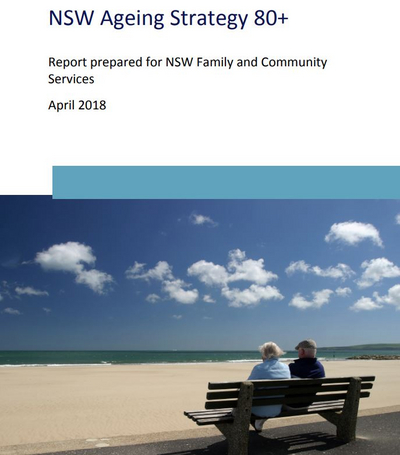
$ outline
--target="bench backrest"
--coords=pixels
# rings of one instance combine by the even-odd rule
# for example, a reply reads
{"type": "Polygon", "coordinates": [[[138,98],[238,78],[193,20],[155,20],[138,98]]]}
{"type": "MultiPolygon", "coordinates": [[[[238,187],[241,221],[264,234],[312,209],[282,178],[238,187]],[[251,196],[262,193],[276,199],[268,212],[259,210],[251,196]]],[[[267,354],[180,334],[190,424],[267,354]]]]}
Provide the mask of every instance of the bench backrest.
{"type": "MultiPolygon", "coordinates": [[[[265,380],[250,381],[254,386],[252,406],[260,406],[281,404],[292,405],[303,403],[307,401],[307,397],[314,403],[319,402],[344,401],[352,378],[350,377],[341,377],[337,378],[305,379],[265,380]]],[[[205,409],[236,408],[238,400],[240,388],[242,382],[223,382],[219,383],[209,383],[208,389],[213,391],[207,393],[207,400],[205,404],[205,409]]],[[[375,376],[360,377],[361,381],[361,387],[360,398],[364,398],[369,397],[370,393],[368,390],[372,389],[375,376]]]]}

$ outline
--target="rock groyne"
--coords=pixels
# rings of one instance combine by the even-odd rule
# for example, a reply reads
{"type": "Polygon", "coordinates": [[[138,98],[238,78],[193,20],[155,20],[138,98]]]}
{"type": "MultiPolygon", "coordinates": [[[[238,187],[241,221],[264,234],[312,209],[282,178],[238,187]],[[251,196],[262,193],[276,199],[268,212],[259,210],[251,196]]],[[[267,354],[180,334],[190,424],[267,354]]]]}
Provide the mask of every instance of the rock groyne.
{"type": "Polygon", "coordinates": [[[356,355],[358,356],[353,356],[346,359],[350,360],[400,360],[400,356],[398,355],[356,355]]]}

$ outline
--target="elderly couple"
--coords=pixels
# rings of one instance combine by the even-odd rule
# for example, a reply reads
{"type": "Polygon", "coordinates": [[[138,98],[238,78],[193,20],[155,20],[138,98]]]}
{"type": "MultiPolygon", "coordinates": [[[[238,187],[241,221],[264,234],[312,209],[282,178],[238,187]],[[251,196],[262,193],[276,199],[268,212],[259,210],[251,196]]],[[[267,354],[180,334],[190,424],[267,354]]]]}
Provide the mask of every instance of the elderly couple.
{"type": "MultiPolygon", "coordinates": [[[[317,346],[315,341],[311,339],[307,339],[300,342],[295,348],[298,352],[298,359],[288,365],[279,362],[279,357],[285,353],[273,342],[268,342],[259,347],[263,359],[263,363],[256,365],[253,369],[248,379],[251,380],[274,379],[307,378],[321,378],[325,377],[325,373],[323,365],[317,360],[316,356],[317,346]]],[[[264,423],[268,417],[273,417],[277,415],[281,412],[282,405],[273,405],[269,406],[258,406],[252,408],[252,413],[256,418],[252,424],[257,432],[260,432],[264,423]]]]}

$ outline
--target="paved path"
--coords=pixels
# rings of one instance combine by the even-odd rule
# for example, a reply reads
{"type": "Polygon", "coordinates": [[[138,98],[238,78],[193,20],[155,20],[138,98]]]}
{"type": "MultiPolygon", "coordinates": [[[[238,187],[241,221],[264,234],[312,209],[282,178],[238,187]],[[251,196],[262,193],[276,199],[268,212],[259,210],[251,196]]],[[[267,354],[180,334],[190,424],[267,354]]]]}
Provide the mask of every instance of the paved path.
{"type": "MultiPolygon", "coordinates": [[[[292,455],[296,454],[307,455],[325,454],[330,455],[398,455],[400,451],[400,412],[395,412],[363,417],[359,417],[357,431],[358,440],[348,444],[343,444],[335,438],[335,427],[327,422],[320,422],[268,429],[259,435],[252,431],[250,436],[249,455],[292,455]]],[[[212,437],[185,439],[125,446],[119,447],[108,447],[62,452],[57,452],[57,455],[225,455],[227,451],[227,445],[225,440],[221,435],[212,437]]]]}

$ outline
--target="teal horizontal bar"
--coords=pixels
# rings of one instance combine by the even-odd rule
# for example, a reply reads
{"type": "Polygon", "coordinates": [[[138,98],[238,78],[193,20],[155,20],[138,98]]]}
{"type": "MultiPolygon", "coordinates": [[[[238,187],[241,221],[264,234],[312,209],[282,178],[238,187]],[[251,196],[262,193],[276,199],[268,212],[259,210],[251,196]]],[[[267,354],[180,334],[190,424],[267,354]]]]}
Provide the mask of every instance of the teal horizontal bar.
{"type": "Polygon", "coordinates": [[[388,167],[344,166],[185,166],[54,166],[53,171],[53,199],[60,199],[400,199],[400,166],[388,167]]]}

